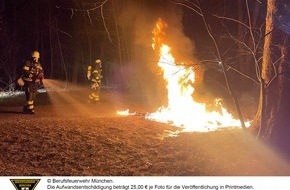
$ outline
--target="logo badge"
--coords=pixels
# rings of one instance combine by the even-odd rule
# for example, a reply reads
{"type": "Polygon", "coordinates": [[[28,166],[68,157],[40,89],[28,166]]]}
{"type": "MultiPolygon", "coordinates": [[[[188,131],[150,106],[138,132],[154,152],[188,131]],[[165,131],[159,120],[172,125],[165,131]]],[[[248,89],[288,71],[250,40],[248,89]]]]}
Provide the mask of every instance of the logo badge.
{"type": "Polygon", "coordinates": [[[39,183],[40,179],[10,179],[11,183],[13,184],[16,189],[17,190],[34,190],[38,183],[39,183]]]}

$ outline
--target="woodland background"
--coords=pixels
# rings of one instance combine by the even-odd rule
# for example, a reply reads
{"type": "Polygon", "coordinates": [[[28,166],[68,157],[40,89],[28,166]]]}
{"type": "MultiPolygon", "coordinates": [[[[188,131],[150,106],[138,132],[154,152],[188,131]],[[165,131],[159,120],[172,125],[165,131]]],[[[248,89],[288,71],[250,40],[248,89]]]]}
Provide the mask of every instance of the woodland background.
{"type": "MultiPolygon", "coordinates": [[[[45,69],[46,78],[67,80],[76,83],[81,83],[85,81],[85,72],[88,65],[98,58],[102,59],[105,79],[103,84],[111,86],[118,86],[144,89],[144,94],[152,94],[148,92],[156,82],[160,80],[160,76],[155,76],[159,71],[155,68],[159,57],[151,48],[152,40],[152,31],[158,18],[162,18],[168,24],[167,39],[173,50],[176,59],[186,61],[199,68],[202,77],[206,71],[206,80],[220,87],[224,85],[223,76],[214,47],[208,35],[200,16],[193,11],[170,1],[162,0],[157,1],[129,0],[83,1],[67,0],[69,1],[49,0],[38,1],[34,0],[29,1],[19,0],[2,0],[0,16],[1,54],[1,76],[0,80],[2,89],[16,78],[24,58],[27,58],[32,50],[39,50],[41,54],[41,61],[45,69]],[[221,84],[215,84],[218,78],[221,84]],[[146,85],[142,84],[145,79],[146,85]]],[[[251,61],[243,61],[243,59],[250,59],[246,52],[240,55],[241,48],[229,35],[234,35],[238,37],[241,32],[246,41],[248,37],[244,29],[235,22],[217,17],[224,16],[229,18],[246,20],[245,4],[238,1],[218,1],[208,0],[200,1],[200,5],[205,12],[205,16],[215,36],[219,38],[218,42],[220,50],[227,55],[226,64],[232,68],[241,71],[250,76],[252,80],[246,79],[232,69],[229,77],[234,77],[233,83],[239,83],[239,87],[251,88],[257,81],[255,66],[251,61]],[[247,84],[240,85],[240,78],[247,84]]],[[[257,1],[249,1],[250,10],[255,14],[254,20],[258,30],[265,21],[266,7],[265,3],[257,3],[257,1]]]]}
{"type": "Polygon", "coordinates": [[[45,77],[82,85],[86,83],[86,69],[89,64],[99,57],[103,62],[104,86],[125,89],[130,93],[148,103],[156,106],[164,104],[166,91],[164,82],[156,65],[160,56],[152,50],[152,31],[157,19],[161,18],[169,24],[166,32],[166,43],[170,46],[177,61],[182,60],[188,65],[195,68],[197,75],[197,80],[195,84],[197,100],[205,102],[213,97],[222,97],[226,99],[233,99],[233,104],[237,109],[237,115],[242,122],[244,116],[239,103],[245,101],[250,104],[259,102],[256,116],[251,128],[263,139],[278,141],[284,149],[290,152],[288,147],[290,130],[289,123],[290,106],[288,101],[290,92],[289,52],[290,14],[289,3],[285,0],[270,0],[266,1],[254,0],[194,0],[190,1],[184,0],[101,0],[69,0],[65,1],[57,0],[33,0],[29,1],[21,0],[0,0],[0,87],[2,91],[16,89],[15,85],[10,85],[19,75],[22,63],[32,50],[38,49],[41,54],[41,61],[45,70],[45,77]]]}

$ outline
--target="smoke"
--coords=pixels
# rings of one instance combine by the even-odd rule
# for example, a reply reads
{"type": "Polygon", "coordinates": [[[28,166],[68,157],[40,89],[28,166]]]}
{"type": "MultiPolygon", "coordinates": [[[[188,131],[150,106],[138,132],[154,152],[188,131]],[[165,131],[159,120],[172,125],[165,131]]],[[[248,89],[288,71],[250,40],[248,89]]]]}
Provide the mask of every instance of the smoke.
{"type": "Polygon", "coordinates": [[[152,40],[152,31],[155,25],[159,17],[169,25],[166,31],[165,43],[171,47],[175,58],[182,60],[193,59],[194,51],[194,44],[193,40],[184,35],[183,29],[182,18],[183,14],[181,8],[167,0],[145,0],[126,0],[121,2],[124,5],[119,18],[119,22],[123,28],[134,27],[134,41],[135,45],[139,46],[143,46],[147,48],[151,48],[152,40]]]}
{"type": "Polygon", "coordinates": [[[152,32],[156,24],[156,21],[160,18],[167,23],[168,27],[165,32],[165,38],[163,43],[171,47],[171,52],[178,63],[180,60],[193,62],[194,58],[194,45],[193,41],[184,35],[183,29],[182,18],[183,14],[179,7],[167,0],[122,0],[122,8],[118,17],[118,22],[122,28],[133,30],[133,45],[132,60],[134,67],[134,72],[133,74],[135,78],[130,86],[136,89],[135,92],[147,99],[149,104],[156,105],[165,105],[167,94],[166,86],[165,82],[160,74],[160,68],[158,68],[159,52],[155,52],[152,48],[152,42],[153,34],[152,32]]]}

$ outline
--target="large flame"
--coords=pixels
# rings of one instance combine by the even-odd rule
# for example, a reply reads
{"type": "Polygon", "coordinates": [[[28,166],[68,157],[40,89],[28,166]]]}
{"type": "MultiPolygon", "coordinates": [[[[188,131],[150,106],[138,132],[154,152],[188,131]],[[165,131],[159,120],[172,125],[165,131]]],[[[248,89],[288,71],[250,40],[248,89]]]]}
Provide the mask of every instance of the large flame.
{"type": "MultiPolygon", "coordinates": [[[[162,71],[164,80],[167,82],[168,100],[168,107],[162,106],[154,113],[145,114],[145,118],[159,122],[166,123],[176,126],[181,127],[183,132],[194,131],[202,132],[211,131],[223,128],[234,127],[240,127],[241,125],[240,121],[236,119],[224,108],[222,106],[220,101],[216,98],[216,105],[221,111],[207,111],[206,104],[195,102],[192,96],[194,92],[194,89],[192,85],[195,81],[195,75],[194,68],[183,63],[177,63],[170,51],[170,47],[163,43],[165,36],[164,28],[165,30],[168,24],[159,18],[153,31],[153,39],[152,48],[160,54],[158,65],[162,71]]],[[[139,115],[136,113],[130,113],[128,109],[126,110],[117,112],[118,115],[139,115]]],[[[249,121],[244,125],[249,126],[249,121]]]]}
{"type": "Polygon", "coordinates": [[[220,106],[221,112],[214,111],[210,112],[206,110],[206,104],[195,102],[192,96],[194,89],[191,84],[194,83],[195,75],[193,67],[186,66],[182,63],[177,63],[170,51],[170,47],[162,42],[165,35],[163,29],[167,27],[167,25],[163,20],[159,19],[153,32],[154,36],[152,46],[155,51],[159,51],[160,57],[158,65],[163,72],[163,79],[167,81],[168,99],[168,103],[167,107],[160,107],[155,113],[147,114],[145,118],[160,122],[169,123],[175,126],[183,127],[183,131],[209,131],[216,130],[220,128],[240,126],[240,121],[233,118],[233,116],[224,108],[220,106]]]}

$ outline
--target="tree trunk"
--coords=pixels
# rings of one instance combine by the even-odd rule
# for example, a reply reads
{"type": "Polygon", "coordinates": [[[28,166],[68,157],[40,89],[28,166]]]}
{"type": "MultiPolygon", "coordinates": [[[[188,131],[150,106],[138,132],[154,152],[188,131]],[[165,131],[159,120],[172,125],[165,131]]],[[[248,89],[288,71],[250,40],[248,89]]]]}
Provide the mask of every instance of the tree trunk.
{"type": "Polygon", "coordinates": [[[290,151],[290,147],[288,146],[290,143],[290,110],[289,95],[290,79],[289,81],[290,74],[289,69],[290,53],[290,45],[289,41],[290,39],[284,31],[282,27],[278,29],[276,28],[281,26],[281,16],[280,21],[276,20],[280,14],[277,6],[278,4],[283,4],[283,0],[268,0],[267,5],[266,27],[262,67],[262,75],[261,92],[259,106],[255,122],[250,127],[256,131],[261,139],[266,140],[277,146],[281,150],[289,155],[290,151]]]}

